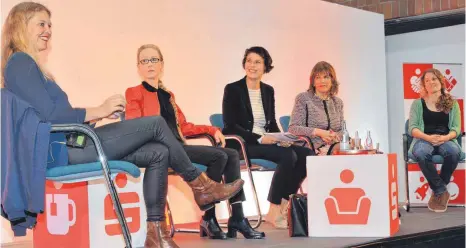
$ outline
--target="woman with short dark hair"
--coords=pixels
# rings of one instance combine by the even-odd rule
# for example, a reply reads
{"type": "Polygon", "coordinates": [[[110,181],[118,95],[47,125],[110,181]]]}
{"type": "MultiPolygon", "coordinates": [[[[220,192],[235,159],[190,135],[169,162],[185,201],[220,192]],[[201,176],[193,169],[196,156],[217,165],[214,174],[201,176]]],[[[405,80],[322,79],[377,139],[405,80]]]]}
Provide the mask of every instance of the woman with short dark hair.
{"type": "MultiPolygon", "coordinates": [[[[273,136],[265,134],[272,132],[280,132],[275,117],[275,99],[273,87],[260,81],[262,76],[273,69],[271,56],[264,47],[251,47],[246,50],[242,62],[246,75],[243,79],[227,85],[224,90],[223,105],[224,133],[238,135],[242,137],[248,145],[248,153],[250,158],[270,160],[278,164],[274,174],[268,197],[270,203],[270,210],[265,219],[275,227],[284,229],[288,228],[287,217],[287,206],[289,195],[297,192],[306,175],[306,157],[314,153],[306,147],[295,146],[290,143],[277,141],[273,136]]],[[[227,146],[239,149],[237,144],[227,142],[227,146]]]]}

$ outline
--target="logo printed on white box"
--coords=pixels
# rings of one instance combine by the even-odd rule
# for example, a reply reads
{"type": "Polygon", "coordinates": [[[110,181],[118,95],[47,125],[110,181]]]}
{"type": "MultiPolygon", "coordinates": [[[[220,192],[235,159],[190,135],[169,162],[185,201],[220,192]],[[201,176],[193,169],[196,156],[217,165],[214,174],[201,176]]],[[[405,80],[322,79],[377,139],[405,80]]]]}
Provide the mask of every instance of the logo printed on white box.
{"type": "MultiPolygon", "coordinates": [[[[339,188],[335,188],[330,191],[329,195],[324,202],[329,222],[332,225],[352,224],[359,225],[367,225],[368,220],[371,207],[371,201],[369,197],[367,197],[365,191],[361,188],[354,187],[348,186],[350,187],[339,188]]],[[[354,175],[353,171],[349,169],[345,169],[340,172],[340,181],[348,185],[353,181],[354,175]]]]}
{"type": "Polygon", "coordinates": [[[459,195],[459,186],[452,180],[454,180],[454,176],[451,176],[450,182],[447,186],[447,189],[451,196],[450,195],[450,200],[455,200],[459,195]]]}
{"type": "Polygon", "coordinates": [[[46,194],[46,202],[47,212],[46,210],[47,218],[47,229],[50,234],[57,235],[66,235],[69,231],[70,227],[74,225],[76,221],[76,207],[75,202],[71,199],[69,199],[68,194],[46,194]],[[72,208],[72,218],[73,219],[69,220],[69,208],[70,204],[72,208]]]}
{"type": "MultiPolygon", "coordinates": [[[[134,233],[138,232],[141,226],[140,203],[139,193],[132,191],[129,192],[122,192],[118,193],[120,201],[126,220],[130,233],[134,233]]],[[[104,216],[105,230],[106,234],[110,236],[121,235],[122,233],[114,208],[112,203],[110,194],[107,194],[104,200],[104,216]]],[[[126,174],[121,173],[116,176],[115,181],[116,186],[121,189],[125,188],[128,183],[128,179],[126,174]]]]}
{"type": "Polygon", "coordinates": [[[398,203],[397,196],[397,185],[396,180],[394,180],[396,175],[395,174],[395,168],[396,164],[392,164],[391,167],[391,179],[395,181],[391,182],[390,196],[392,199],[391,205],[392,211],[392,215],[391,213],[392,220],[395,220],[398,216],[398,212],[397,201],[398,203]]]}

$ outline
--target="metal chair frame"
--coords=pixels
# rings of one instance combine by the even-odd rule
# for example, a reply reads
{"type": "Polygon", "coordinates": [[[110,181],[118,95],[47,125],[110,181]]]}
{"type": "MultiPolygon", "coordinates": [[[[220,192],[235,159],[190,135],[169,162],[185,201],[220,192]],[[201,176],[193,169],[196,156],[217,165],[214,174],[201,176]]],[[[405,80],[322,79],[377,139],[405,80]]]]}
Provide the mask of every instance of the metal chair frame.
{"type": "MultiPolygon", "coordinates": [[[[111,172],[108,165],[108,161],[105,155],[103,150],[102,145],[96,133],[89,126],[81,124],[57,124],[51,126],[51,132],[55,133],[60,132],[77,132],[82,133],[88,136],[94,143],[98,156],[98,158],[101,164],[103,173],[103,177],[105,180],[119,223],[121,227],[124,240],[126,248],[132,248],[131,239],[131,235],[129,230],[127,224],[118,194],[114,184],[111,178],[111,172]]],[[[84,177],[82,181],[87,181],[84,177]]],[[[58,182],[67,183],[62,181],[56,181],[58,182]]]]}

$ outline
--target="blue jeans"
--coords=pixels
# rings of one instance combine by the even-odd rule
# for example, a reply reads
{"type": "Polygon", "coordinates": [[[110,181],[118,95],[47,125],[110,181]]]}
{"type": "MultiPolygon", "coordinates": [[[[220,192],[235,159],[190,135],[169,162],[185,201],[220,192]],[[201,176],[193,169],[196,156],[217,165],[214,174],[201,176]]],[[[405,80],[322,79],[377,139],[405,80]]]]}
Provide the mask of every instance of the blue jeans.
{"type": "Polygon", "coordinates": [[[446,142],[439,146],[434,146],[430,143],[424,140],[418,140],[414,145],[412,153],[417,161],[422,172],[428,182],[430,187],[436,196],[447,191],[446,187],[450,181],[451,176],[458,164],[460,157],[461,151],[458,145],[451,141],[446,142]],[[432,155],[439,155],[443,157],[444,161],[443,165],[442,165],[440,174],[439,175],[432,160],[432,155]]]}

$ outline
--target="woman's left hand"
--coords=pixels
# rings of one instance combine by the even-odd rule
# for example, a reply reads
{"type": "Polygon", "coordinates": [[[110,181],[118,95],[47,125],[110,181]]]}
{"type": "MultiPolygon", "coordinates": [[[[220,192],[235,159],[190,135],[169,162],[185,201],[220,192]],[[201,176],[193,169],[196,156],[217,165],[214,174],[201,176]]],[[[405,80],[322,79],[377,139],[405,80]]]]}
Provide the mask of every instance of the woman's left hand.
{"type": "Polygon", "coordinates": [[[217,144],[221,144],[222,147],[225,147],[226,144],[225,137],[218,129],[215,133],[214,137],[217,144]]]}
{"type": "Polygon", "coordinates": [[[440,145],[449,141],[450,141],[450,138],[448,136],[450,135],[441,135],[439,140],[440,140],[441,143],[438,145],[440,145]]]}
{"type": "Polygon", "coordinates": [[[448,141],[449,141],[448,136],[449,135],[432,135],[434,136],[434,140],[433,145],[435,146],[439,146],[448,141]]]}

